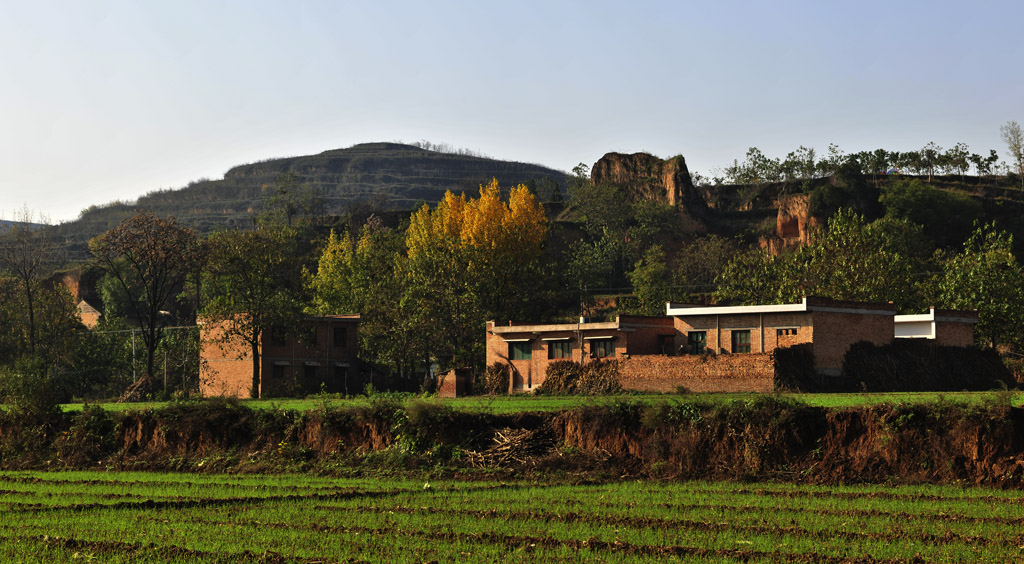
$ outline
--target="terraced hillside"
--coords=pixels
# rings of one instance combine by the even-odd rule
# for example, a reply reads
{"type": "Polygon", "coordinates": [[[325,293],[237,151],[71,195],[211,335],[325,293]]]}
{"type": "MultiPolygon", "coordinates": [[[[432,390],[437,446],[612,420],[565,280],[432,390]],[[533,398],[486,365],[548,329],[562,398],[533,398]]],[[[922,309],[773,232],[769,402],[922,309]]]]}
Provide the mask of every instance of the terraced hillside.
{"type": "Polygon", "coordinates": [[[548,179],[564,186],[565,173],[538,165],[492,159],[470,155],[440,152],[396,143],[366,143],[313,155],[275,159],[237,166],[229,170],[222,179],[197,181],[182,189],[156,191],[141,197],[135,202],[120,202],[92,207],[83,211],[79,219],[59,226],[64,239],[85,240],[110,228],[137,208],[146,208],[160,215],[169,215],[204,232],[248,222],[284,187],[299,200],[315,197],[318,212],[326,215],[341,214],[359,204],[370,204],[383,209],[411,209],[418,202],[437,202],[446,190],[472,192],[492,178],[497,178],[503,187],[530,181],[541,183],[548,179]]]}

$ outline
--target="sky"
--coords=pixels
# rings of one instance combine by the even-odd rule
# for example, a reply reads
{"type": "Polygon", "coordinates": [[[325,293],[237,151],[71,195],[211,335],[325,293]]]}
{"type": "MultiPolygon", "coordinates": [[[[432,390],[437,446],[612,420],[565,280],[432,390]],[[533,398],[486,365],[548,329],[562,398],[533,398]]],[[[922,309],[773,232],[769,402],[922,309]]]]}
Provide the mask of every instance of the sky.
{"type": "Polygon", "coordinates": [[[153,190],[182,187],[199,178],[219,179],[232,166],[269,158],[302,155],[374,141],[429,141],[473,150],[495,158],[537,163],[568,172],[580,162],[591,165],[607,152],[648,152],[665,158],[682,153],[691,169],[707,176],[757,147],[769,157],[782,157],[803,144],[824,154],[832,142],[848,153],[868,149],[913,150],[933,141],[946,149],[961,141],[981,155],[994,148],[1005,158],[999,127],[1009,121],[1024,122],[1024,42],[1020,34],[1024,3],[1017,1],[750,1],[514,2],[444,1],[227,1],[121,2],[101,0],[31,2],[0,0],[0,219],[12,219],[27,210],[54,223],[75,219],[87,206],[134,199],[153,190]]]}

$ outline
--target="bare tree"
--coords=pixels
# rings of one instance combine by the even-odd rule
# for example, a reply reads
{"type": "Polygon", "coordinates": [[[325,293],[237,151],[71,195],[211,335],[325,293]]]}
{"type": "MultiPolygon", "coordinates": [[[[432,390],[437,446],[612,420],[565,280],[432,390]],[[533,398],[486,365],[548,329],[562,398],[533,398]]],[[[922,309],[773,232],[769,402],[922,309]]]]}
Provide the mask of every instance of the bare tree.
{"type": "Polygon", "coordinates": [[[177,223],[174,218],[162,218],[147,211],[137,211],[134,215],[123,220],[119,225],[90,241],[89,247],[99,266],[114,278],[124,293],[131,309],[139,320],[142,338],[146,349],[146,374],[153,376],[155,352],[161,338],[166,321],[162,312],[182,288],[189,277],[197,272],[202,261],[202,251],[194,231],[177,223]]]}
{"type": "Polygon", "coordinates": [[[45,227],[48,219],[26,208],[16,213],[13,225],[0,236],[0,267],[16,280],[20,290],[24,297],[28,320],[28,342],[30,355],[35,355],[37,338],[36,317],[36,305],[42,279],[51,272],[61,258],[61,248],[52,236],[50,230],[45,227]]]}
{"type": "Polygon", "coordinates": [[[1024,190],[1024,133],[1022,133],[1021,126],[1015,121],[1011,121],[1000,127],[1002,140],[1006,143],[1012,156],[1015,161],[1015,172],[1019,178],[1021,183],[1021,189],[1024,190]]]}

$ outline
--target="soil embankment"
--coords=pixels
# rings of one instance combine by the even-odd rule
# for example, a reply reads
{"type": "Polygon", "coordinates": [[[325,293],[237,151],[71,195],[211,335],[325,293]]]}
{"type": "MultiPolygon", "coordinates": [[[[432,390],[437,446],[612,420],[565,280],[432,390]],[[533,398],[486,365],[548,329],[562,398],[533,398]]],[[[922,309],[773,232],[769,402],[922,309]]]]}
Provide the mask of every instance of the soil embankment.
{"type": "Polygon", "coordinates": [[[464,412],[431,402],[412,402],[406,407],[382,400],[367,407],[307,412],[257,411],[228,400],[173,404],[163,409],[111,414],[95,407],[31,424],[15,413],[0,413],[0,466],[4,468],[95,468],[207,471],[312,471],[331,473],[422,470],[467,474],[481,468],[492,477],[494,468],[517,474],[569,474],[589,478],[629,476],[677,479],[764,479],[825,483],[874,482],[921,483],[965,483],[1012,487],[1024,486],[1024,410],[996,404],[969,406],[942,402],[916,405],[888,405],[838,410],[813,407],[768,396],[754,401],[715,405],[687,402],[650,406],[632,401],[549,414],[494,415],[464,412]]]}

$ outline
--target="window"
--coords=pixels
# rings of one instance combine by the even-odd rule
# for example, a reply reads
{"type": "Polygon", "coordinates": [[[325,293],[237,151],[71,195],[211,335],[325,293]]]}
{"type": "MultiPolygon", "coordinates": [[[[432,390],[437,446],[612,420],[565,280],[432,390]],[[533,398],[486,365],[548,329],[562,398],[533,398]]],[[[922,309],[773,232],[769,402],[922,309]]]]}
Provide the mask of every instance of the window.
{"type": "Polygon", "coordinates": [[[307,381],[310,380],[315,380],[317,376],[317,367],[312,365],[304,365],[304,377],[307,381]]]}
{"type": "Polygon", "coordinates": [[[706,350],[706,331],[692,331],[688,333],[688,346],[689,354],[703,354],[706,350]]]}
{"type": "Polygon", "coordinates": [[[784,328],[782,329],[777,329],[776,332],[777,337],[794,335],[798,335],[798,328],[784,328]]]}
{"type": "Polygon", "coordinates": [[[548,359],[568,359],[571,355],[571,342],[567,339],[562,341],[552,341],[548,342],[548,359]]]}
{"type": "Polygon", "coordinates": [[[531,360],[532,356],[531,343],[527,341],[523,341],[519,342],[509,342],[509,358],[512,360],[531,360]]]}
{"type": "Polygon", "coordinates": [[[285,365],[279,365],[275,364],[272,368],[272,377],[276,379],[280,379],[284,377],[285,373],[285,365]]]}
{"type": "Polygon", "coordinates": [[[335,327],[333,330],[333,347],[347,347],[347,327],[335,327]]]}
{"type": "Polygon", "coordinates": [[[600,358],[611,357],[615,355],[615,346],[614,339],[596,339],[591,341],[591,356],[595,358],[600,358]]]}
{"type": "Polygon", "coordinates": [[[750,330],[732,330],[732,353],[751,353],[750,334],[750,330]]]}

